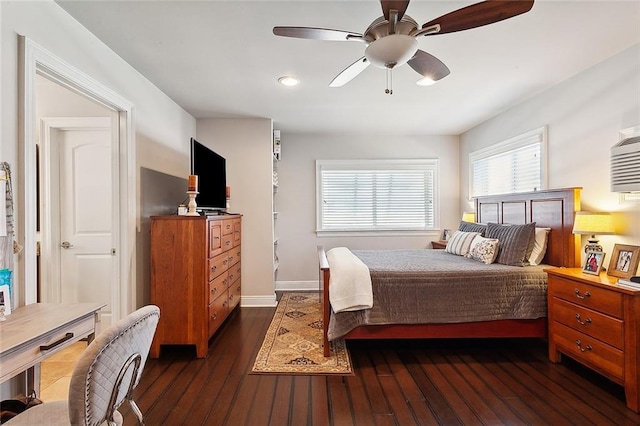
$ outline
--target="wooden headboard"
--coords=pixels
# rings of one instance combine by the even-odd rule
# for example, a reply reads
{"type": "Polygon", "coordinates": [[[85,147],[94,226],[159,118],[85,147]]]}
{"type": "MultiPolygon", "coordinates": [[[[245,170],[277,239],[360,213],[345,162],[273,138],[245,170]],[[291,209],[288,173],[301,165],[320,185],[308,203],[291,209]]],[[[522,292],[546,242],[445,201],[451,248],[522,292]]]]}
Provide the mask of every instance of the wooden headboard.
{"type": "Polygon", "coordinates": [[[579,235],[572,234],[575,212],[580,210],[580,193],[582,188],[572,188],[545,190],[514,194],[507,194],[478,197],[474,198],[476,218],[476,222],[485,223],[491,222],[498,223],[521,224],[535,222],[537,227],[546,227],[551,228],[544,263],[555,266],[574,267],[579,267],[581,262],[579,249],[580,245],[579,235]]]}

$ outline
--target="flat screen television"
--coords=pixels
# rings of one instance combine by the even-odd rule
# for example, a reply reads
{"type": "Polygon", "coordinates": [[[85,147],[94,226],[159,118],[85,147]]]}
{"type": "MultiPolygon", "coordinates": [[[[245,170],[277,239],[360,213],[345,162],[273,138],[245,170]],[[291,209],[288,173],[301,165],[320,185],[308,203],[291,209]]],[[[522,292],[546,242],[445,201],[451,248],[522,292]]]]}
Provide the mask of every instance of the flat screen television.
{"type": "Polygon", "coordinates": [[[197,208],[202,211],[211,210],[225,210],[226,206],[226,159],[193,138],[191,138],[191,174],[198,176],[198,189],[199,193],[196,198],[197,208]]]}

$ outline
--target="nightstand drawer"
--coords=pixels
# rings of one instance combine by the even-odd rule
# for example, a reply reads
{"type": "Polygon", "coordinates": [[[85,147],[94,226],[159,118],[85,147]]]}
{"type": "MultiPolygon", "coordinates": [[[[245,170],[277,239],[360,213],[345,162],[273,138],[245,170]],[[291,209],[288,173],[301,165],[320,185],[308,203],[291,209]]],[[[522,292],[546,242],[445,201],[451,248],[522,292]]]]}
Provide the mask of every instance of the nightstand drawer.
{"type": "Polygon", "coordinates": [[[623,383],[624,377],[624,356],[623,352],[596,339],[572,329],[559,323],[555,322],[552,326],[554,330],[553,338],[555,343],[562,352],[570,356],[580,362],[608,375],[610,378],[615,379],[619,383],[623,383]]]}
{"type": "Polygon", "coordinates": [[[560,299],[554,298],[554,306],[553,319],[578,331],[600,340],[619,349],[624,350],[623,322],[620,320],[560,299]]]}
{"type": "Polygon", "coordinates": [[[587,284],[558,277],[549,276],[549,290],[551,295],[557,298],[566,300],[573,303],[596,310],[617,318],[623,318],[623,297],[620,293],[587,284]]]}

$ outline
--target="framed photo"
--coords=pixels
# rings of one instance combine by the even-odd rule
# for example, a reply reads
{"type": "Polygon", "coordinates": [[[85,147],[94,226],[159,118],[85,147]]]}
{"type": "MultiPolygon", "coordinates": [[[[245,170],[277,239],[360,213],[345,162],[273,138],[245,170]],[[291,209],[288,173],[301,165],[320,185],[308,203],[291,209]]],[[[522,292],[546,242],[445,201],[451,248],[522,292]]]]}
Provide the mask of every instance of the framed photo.
{"type": "Polygon", "coordinates": [[[612,257],[611,257],[607,274],[611,276],[627,279],[635,275],[637,270],[640,258],[640,246],[616,244],[615,243],[612,257]]]}
{"type": "Polygon", "coordinates": [[[604,259],[606,254],[604,252],[596,251],[588,251],[586,255],[585,262],[582,269],[582,272],[597,275],[600,273],[604,259]]]}
{"type": "Polygon", "coordinates": [[[451,230],[449,229],[444,229],[443,232],[441,240],[446,241],[448,241],[451,236],[451,230]]]}
{"type": "Polygon", "coordinates": [[[9,291],[9,285],[0,285],[0,311],[3,311],[3,315],[9,315],[11,312],[11,303],[9,291]]]}

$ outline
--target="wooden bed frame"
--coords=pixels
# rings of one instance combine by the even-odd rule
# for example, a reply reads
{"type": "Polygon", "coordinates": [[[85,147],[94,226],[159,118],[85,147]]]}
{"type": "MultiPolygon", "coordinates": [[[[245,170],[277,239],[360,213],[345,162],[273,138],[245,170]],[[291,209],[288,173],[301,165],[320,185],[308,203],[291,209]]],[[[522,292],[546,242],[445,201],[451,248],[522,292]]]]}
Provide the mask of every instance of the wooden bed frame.
{"type": "MultiPolygon", "coordinates": [[[[535,222],[537,227],[548,227],[552,230],[549,235],[548,246],[543,263],[555,266],[576,267],[580,265],[579,236],[572,233],[575,212],[580,210],[580,188],[571,188],[539,191],[525,193],[478,197],[474,199],[477,222],[486,223],[490,222],[499,223],[521,224],[535,222]]],[[[446,324],[404,324],[359,326],[344,336],[345,339],[453,338],[529,337],[545,337],[547,333],[547,318],[541,318],[533,320],[504,320],[446,324]]],[[[318,251],[324,334],[323,339],[325,357],[330,355],[330,345],[327,336],[330,315],[329,292],[330,271],[324,248],[319,246],[318,251]]]]}

